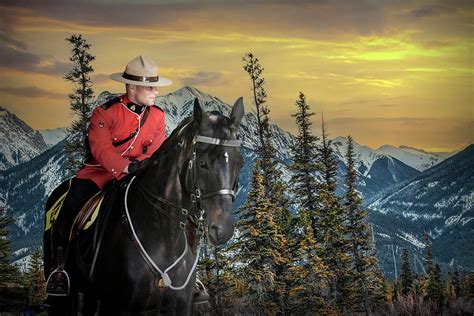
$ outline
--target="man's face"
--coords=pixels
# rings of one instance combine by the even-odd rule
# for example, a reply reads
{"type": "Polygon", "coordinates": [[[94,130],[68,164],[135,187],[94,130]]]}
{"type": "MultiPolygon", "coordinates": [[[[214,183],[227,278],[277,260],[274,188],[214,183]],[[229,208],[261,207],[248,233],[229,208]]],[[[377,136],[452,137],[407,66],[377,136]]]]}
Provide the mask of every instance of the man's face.
{"type": "Polygon", "coordinates": [[[131,101],[133,101],[140,105],[145,105],[150,106],[154,104],[154,101],[158,93],[157,88],[158,87],[137,86],[135,86],[134,100],[131,101]]]}

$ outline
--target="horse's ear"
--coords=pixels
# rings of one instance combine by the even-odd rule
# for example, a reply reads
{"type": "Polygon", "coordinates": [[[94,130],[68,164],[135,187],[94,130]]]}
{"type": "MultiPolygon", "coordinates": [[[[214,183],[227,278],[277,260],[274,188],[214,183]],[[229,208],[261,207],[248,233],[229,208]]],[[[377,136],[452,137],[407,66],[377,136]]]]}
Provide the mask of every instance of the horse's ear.
{"type": "Polygon", "coordinates": [[[198,126],[202,126],[206,125],[208,117],[207,116],[206,112],[203,110],[202,109],[197,98],[195,98],[194,103],[193,113],[194,117],[194,121],[198,126]]]}
{"type": "Polygon", "coordinates": [[[243,98],[241,97],[236,100],[232,109],[230,117],[232,122],[232,126],[237,129],[239,128],[241,120],[242,120],[244,113],[244,109],[243,98]]]}

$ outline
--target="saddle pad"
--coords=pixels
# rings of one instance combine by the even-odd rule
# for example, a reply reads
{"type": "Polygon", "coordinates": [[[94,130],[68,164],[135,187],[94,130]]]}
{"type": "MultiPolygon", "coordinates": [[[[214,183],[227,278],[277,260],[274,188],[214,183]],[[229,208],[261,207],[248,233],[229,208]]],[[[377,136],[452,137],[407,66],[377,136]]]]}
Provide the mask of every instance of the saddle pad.
{"type": "Polygon", "coordinates": [[[64,201],[71,187],[72,181],[72,179],[69,179],[68,183],[68,187],[67,191],[58,198],[58,199],[46,213],[45,218],[45,224],[44,231],[48,231],[52,226],[53,221],[56,220],[62,207],[64,201]]]}

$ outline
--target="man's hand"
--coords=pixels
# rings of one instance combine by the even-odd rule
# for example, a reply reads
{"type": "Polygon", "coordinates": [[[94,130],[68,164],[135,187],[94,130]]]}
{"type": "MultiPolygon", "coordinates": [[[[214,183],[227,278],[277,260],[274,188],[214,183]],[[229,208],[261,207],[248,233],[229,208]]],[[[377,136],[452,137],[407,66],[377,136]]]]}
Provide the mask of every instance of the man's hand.
{"type": "Polygon", "coordinates": [[[125,168],[123,172],[126,173],[134,173],[145,168],[148,164],[149,158],[145,158],[145,159],[141,161],[137,160],[133,161],[125,168]]]}

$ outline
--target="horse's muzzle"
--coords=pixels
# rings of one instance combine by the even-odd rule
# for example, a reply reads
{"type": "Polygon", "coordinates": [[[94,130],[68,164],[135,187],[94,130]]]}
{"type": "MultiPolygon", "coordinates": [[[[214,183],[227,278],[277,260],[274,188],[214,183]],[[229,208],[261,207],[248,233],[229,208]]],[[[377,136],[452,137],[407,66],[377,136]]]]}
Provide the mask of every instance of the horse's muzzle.
{"type": "Polygon", "coordinates": [[[208,226],[208,238],[210,243],[215,246],[224,244],[225,243],[232,237],[234,230],[234,226],[232,225],[212,224],[208,226]]]}
{"type": "Polygon", "coordinates": [[[232,236],[234,232],[235,221],[235,217],[232,210],[232,197],[229,195],[220,195],[203,201],[203,205],[206,210],[206,218],[208,237],[209,242],[213,245],[221,245],[227,242],[232,236]]]}

